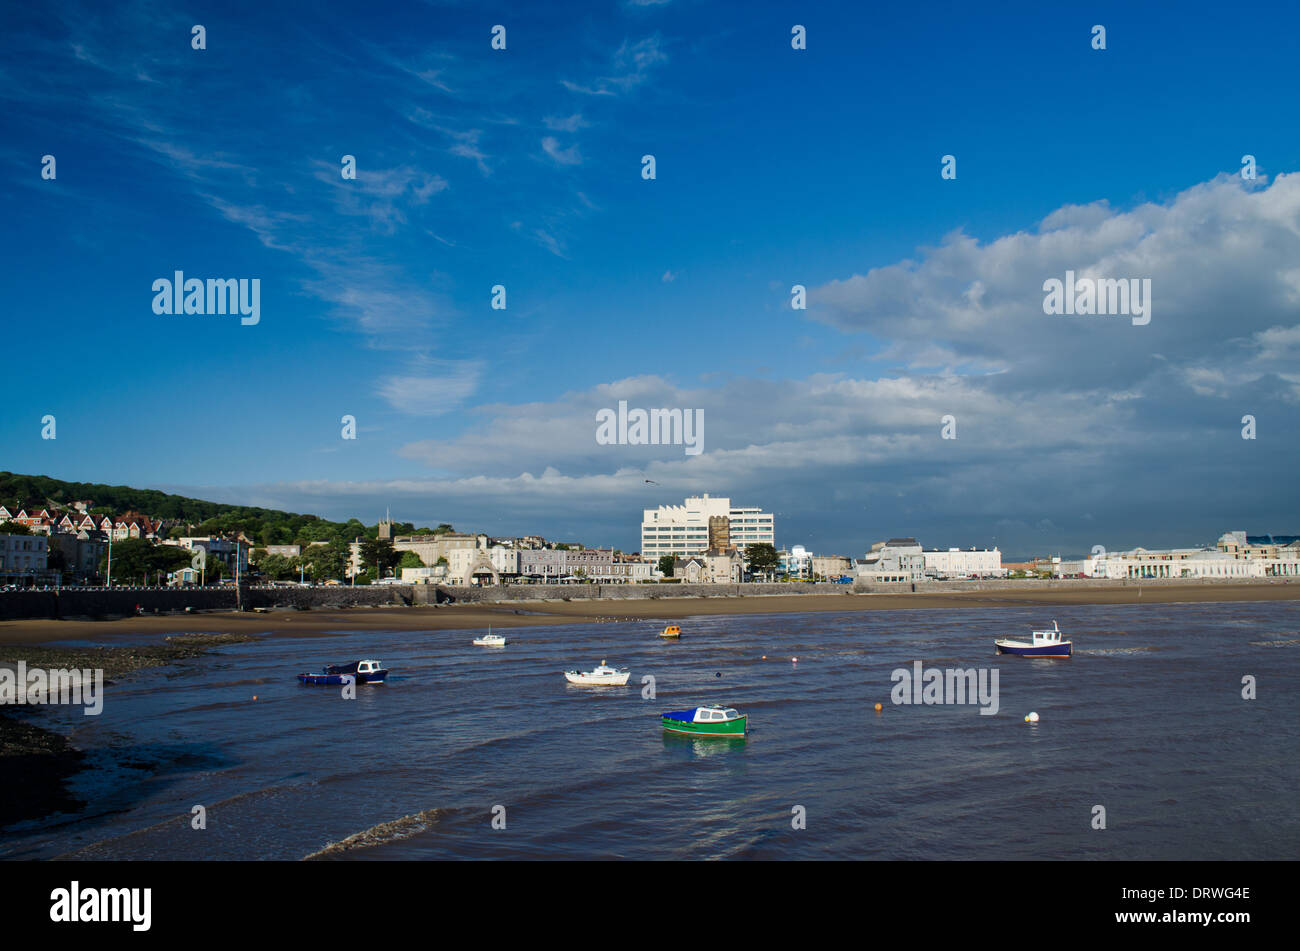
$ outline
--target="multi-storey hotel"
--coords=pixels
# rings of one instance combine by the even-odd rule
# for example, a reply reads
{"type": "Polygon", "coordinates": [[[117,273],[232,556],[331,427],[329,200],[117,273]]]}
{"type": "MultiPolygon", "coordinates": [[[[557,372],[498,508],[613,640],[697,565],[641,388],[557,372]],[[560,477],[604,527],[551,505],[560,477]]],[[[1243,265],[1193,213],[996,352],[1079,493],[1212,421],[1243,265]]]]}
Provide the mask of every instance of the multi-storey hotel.
{"type": "Polygon", "coordinates": [[[730,498],[713,498],[705,494],[699,497],[688,497],[682,506],[670,505],[644,510],[641,531],[641,554],[649,560],[669,554],[688,555],[733,546],[742,551],[749,545],[760,543],[774,544],[774,516],[757,508],[732,507],[730,498]]]}

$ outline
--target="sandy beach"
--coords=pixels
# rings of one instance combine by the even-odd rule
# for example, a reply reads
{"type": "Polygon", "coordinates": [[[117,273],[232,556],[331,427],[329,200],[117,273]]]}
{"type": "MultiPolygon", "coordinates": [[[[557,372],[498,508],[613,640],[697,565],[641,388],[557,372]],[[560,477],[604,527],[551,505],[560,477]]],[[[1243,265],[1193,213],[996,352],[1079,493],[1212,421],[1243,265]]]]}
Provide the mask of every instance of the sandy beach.
{"type": "Polygon", "coordinates": [[[616,599],[468,604],[257,613],[219,612],[136,617],[116,620],[25,620],[0,622],[0,646],[31,645],[75,641],[109,644],[148,642],[168,634],[202,632],[298,637],[328,636],[339,631],[378,630],[436,631],[518,627],[636,619],[679,619],[695,615],[742,615],[811,612],[1018,607],[1033,606],[1300,600],[1300,583],[1059,588],[905,593],[698,598],[616,599]]]}

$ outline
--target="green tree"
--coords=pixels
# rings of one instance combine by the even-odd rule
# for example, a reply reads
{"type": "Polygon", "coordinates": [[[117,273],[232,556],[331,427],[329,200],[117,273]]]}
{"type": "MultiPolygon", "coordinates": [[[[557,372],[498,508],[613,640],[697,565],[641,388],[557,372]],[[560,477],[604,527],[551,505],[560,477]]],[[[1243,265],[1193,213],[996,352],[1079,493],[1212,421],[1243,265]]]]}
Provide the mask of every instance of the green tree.
{"type": "Polygon", "coordinates": [[[31,535],[32,533],[27,525],[11,521],[7,521],[0,525],[0,534],[19,535],[31,535]]]}
{"type": "Polygon", "coordinates": [[[273,580],[296,580],[299,576],[299,571],[297,559],[279,555],[268,555],[258,560],[257,566],[266,576],[273,580]]]}
{"type": "MultiPolygon", "coordinates": [[[[112,577],[121,582],[133,582],[154,577],[158,572],[168,573],[190,563],[193,553],[175,546],[156,545],[145,539],[128,539],[112,544],[112,577]]],[[[107,549],[99,564],[99,575],[107,577],[109,559],[107,549]]]]}
{"type": "Polygon", "coordinates": [[[341,543],[336,541],[325,545],[307,547],[302,554],[302,561],[306,565],[308,574],[316,582],[332,579],[338,579],[342,576],[347,557],[347,548],[341,543]]]}
{"type": "Polygon", "coordinates": [[[407,568],[418,568],[425,567],[424,563],[420,557],[413,551],[408,550],[400,553],[401,557],[396,566],[398,569],[407,568]]]}
{"type": "Polygon", "coordinates": [[[779,564],[779,554],[771,543],[757,543],[746,547],[746,557],[748,570],[753,574],[766,574],[776,570],[779,564]]]}
{"type": "Polygon", "coordinates": [[[378,577],[384,577],[391,573],[391,569],[399,563],[402,553],[395,551],[391,539],[365,539],[360,544],[361,561],[367,567],[376,569],[378,577]]]}
{"type": "Polygon", "coordinates": [[[658,569],[664,577],[673,577],[675,560],[673,555],[662,555],[658,561],[658,569]]]}

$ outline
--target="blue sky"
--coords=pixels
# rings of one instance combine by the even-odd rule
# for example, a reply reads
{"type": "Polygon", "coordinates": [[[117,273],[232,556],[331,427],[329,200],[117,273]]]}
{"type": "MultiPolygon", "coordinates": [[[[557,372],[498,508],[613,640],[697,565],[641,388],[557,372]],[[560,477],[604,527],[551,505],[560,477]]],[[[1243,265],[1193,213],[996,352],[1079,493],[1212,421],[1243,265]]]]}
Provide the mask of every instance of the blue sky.
{"type": "Polygon", "coordinates": [[[778,512],[778,543],[854,555],[886,536],[912,533],[931,546],[997,543],[1012,555],[1207,542],[1226,529],[1295,532],[1300,275],[1295,82],[1300,16],[1292,4],[1262,4],[1236,15],[1206,4],[735,4],[677,1],[568,4],[73,4],[53,9],[8,5],[0,52],[0,142],[7,361],[0,468],[372,520],[388,505],[399,519],[636,548],[640,509],[705,491],[778,512]],[[1043,316],[1041,283],[1067,269],[1154,280],[1152,325],[1043,316]],[[594,413],[618,403],[704,409],[705,453],[689,458],[676,446],[597,446],[594,413]],[[153,314],[151,283],[180,269],[189,277],[261,279],[261,321],[153,314]],[[808,310],[790,309],[793,283],[809,288],[808,310]],[[955,415],[958,439],[940,440],[940,416],[955,415]],[[790,49],[791,25],[807,27],[807,50],[790,49]],[[507,310],[488,307],[493,284],[507,287],[507,310]],[[342,155],[357,156],[357,180],[340,178],[342,155]],[[1242,155],[1256,156],[1258,179],[1240,179],[1242,155]],[[942,155],[956,155],[957,179],[940,179],[942,155]],[[358,439],[340,438],[342,415],[356,416],[358,439]],[[57,440],[40,439],[43,415],[57,417],[57,440]],[[1242,415],[1257,417],[1257,439],[1240,438],[1242,415]],[[490,49],[493,25],[506,26],[507,50],[490,49]],[[644,153],[656,155],[657,179],[641,179],[644,153]],[[191,50],[192,25],[205,26],[207,49],[191,50]],[[1092,25],[1105,25],[1107,49],[1091,49],[1092,25]],[[57,179],[40,178],[44,154],[56,156],[57,179]]]}

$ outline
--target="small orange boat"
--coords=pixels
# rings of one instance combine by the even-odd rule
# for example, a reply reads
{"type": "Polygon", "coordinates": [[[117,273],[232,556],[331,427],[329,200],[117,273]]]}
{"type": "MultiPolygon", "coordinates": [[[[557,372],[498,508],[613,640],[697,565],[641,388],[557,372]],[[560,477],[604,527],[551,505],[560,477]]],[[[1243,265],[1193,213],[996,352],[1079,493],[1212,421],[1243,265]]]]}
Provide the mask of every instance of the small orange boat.
{"type": "Polygon", "coordinates": [[[677,625],[669,625],[658,635],[663,638],[671,638],[673,639],[680,638],[681,634],[681,628],[677,625]]]}

